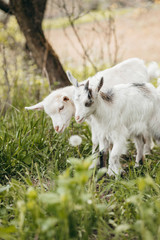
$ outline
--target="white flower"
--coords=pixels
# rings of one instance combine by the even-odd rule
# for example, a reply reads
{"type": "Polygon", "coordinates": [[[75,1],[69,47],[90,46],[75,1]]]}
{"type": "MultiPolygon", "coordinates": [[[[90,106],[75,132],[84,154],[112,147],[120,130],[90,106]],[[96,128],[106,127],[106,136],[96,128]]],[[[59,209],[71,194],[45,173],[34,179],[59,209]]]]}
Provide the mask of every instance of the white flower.
{"type": "Polygon", "coordinates": [[[75,147],[81,144],[82,140],[82,138],[80,136],[76,135],[72,135],[69,140],[69,144],[75,147]]]}
{"type": "Polygon", "coordinates": [[[92,204],[92,200],[90,198],[87,202],[89,205],[92,204]]]}

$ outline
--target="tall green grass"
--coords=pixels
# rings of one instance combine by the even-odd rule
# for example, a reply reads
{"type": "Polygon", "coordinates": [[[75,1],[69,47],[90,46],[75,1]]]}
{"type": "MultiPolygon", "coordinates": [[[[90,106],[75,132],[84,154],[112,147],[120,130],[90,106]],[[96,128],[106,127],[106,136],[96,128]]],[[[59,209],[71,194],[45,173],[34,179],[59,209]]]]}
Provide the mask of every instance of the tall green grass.
{"type": "Polygon", "coordinates": [[[17,177],[18,176],[17,172],[24,173],[26,168],[30,168],[30,174],[34,173],[33,172],[33,166],[36,162],[40,167],[45,175],[46,173],[48,165],[50,170],[56,171],[63,170],[67,165],[67,159],[72,156],[78,156],[77,150],[69,145],[69,137],[73,134],[80,134],[83,139],[83,143],[80,149],[84,157],[91,152],[91,144],[90,133],[87,125],[85,124],[81,132],[81,126],[77,126],[77,124],[73,121],[69,129],[67,129],[64,133],[59,135],[54,132],[52,124],[51,119],[46,116],[43,112],[28,112],[24,110],[19,111],[12,109],[7,112],[5,116],[1,116],[0,123],[0,154],[1,164],[0,179],[5,182],[13,176],[17,177]]]}
{"type": "Polygon", "coordinates": [[[12,108],[7,111],[6,116],[1,116],[0,145],[1,180],[0,193],[0,235],[2,239],[97,239],[101,240],[106,239],[159,239],[160,223],[160,147],[155,147],[151,156],[147,157],[144,166],[139,169],[134,168],[134,158],[135,150],[132,144],[129,145],[129,151],[126,157],[122,162],[126,172],[125,176],[115,179],[102,176],[106,169],[96,171],[89,171],[88,167],[92,159],[91,152],[91,139],[90,132],[87,125],[77,125],[73,120],[70,126],[63,134],[59,135],[54,132],[51,120],[42,112],[28,112],[24,110],[18,111],[12,108]],[[69,137],[74,134],[79,134],[82,138],[82,142],[78,152],[76,148],[69,145],[69,137]]]}
{"type": "Polygon", "coordinates": [[[0,213],[1,224],[0,229],[0,236],[4,239],[95,239],[155,239],[159,240],[160,222],[160,165],[156,158],[158,148],[155,153],[155,157],[151,163],[148,157],[146,164],[140,169],[134,169],[132,160],[128,159],[128,168],[126,168],[126,176],[123,178],[112,179],[107,177],[102,178],[101,169],[97,172],[89,171],[88,167],[93,157],[82,159],[73,157],[68,159],[66,170],[55,173],[55,169],[49,169],[49,174],[44,174],[43,167],[36,163],[32,165],[32,175],[29,166],[25,168],[26,173],[20,174],[20,172],[5,185],[0,187],[1,210],[0,213]]]}

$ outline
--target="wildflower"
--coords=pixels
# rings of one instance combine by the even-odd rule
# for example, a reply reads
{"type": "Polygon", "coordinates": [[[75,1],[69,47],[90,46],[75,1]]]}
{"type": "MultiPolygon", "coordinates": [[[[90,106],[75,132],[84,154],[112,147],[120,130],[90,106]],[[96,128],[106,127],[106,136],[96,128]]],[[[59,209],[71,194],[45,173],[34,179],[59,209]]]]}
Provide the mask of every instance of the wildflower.
{"type": "Polygon", "coordinates": [[[92,204],[92,200],[90,198],[87,202],[89,205],[92,204]]]}
{"type": "Polygon", "coordinates": [[[82,138],[80,136],[76,135],[72,135],[69,140],[70,146],[71,144],[74,148],[75,147],[81,144],[82,140],[82,138]]]}
{"type": "Polygon", "coordinates": [[[25,206],[25,202],[22,200],[18,200],[17,202],[17,206],[20,210],[21,209],[25,206]]]}

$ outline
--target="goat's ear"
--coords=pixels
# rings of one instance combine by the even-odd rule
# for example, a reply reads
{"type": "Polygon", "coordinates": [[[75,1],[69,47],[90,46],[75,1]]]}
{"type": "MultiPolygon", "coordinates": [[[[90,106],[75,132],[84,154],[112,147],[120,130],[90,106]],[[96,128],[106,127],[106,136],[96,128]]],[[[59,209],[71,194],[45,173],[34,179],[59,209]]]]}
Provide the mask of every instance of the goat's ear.
{"type": "Polygon", "coordinates": [[[29,107],[25,107],[26,110],[43,110],[44,108],[43,102],[40,102],[34,105],[29,107]]]}
{"type": "Polygon", "coordinates": [[[69,99],[66,95],[65,97],[64,95],[63,100],[65,102],[69,101],[69,99]]]}
{"type": "Polygon", "coordinates": [[[103,77],[102,77],[99,82],[98,86],[97,87],[97,92],[99,92],[103,85],[104,79],[103,81],[103,77]]]}
{"type": "Polygon", "coordinates": [[[70,82],[74,85],[72,86],[78,87],[79,85],[77,79],[74,78],[72,74],[68,71],[66,73],[70,82]]]}
{"type": "Polygon", "coordinates": [[[89,89],[89,81],[87,81],[84,87],[87,92],[89,89]]]}

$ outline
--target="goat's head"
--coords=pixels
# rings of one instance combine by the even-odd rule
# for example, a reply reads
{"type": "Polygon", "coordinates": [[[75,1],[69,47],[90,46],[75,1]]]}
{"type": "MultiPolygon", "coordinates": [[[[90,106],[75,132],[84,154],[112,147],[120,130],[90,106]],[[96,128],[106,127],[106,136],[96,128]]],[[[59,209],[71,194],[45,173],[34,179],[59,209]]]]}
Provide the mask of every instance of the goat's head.
{"type": "Polygon", "coordinates": [[[74,104],[71,97],[63,90],[59,91],[59,90],[53,92],[49,95],[41,102],[35,105],[29,107],[25,107],[25,109],[30,110],[43,110],[51,117],[53,125],[54,128],[57,133],[61,133],[66,129],[64,128],[68,127],[71,119],[74,114],[75,110],[74,104]]]}
{"type": "Polygon", "coordinates": [[[72,73],[67,72],[68,77],[70,81],[74,86],[75,87],[74,98],[73,97],[76,110],[75,117],[75,118],[78,123],[81,123],[94,112],[96,107],[97,101],[98,93],[103,85],[103,76],[100,80],[96,89],[93,89],[89,87],[89,80],[84,84],[78,84],[77,80],[70,74],[72,73]]]}

